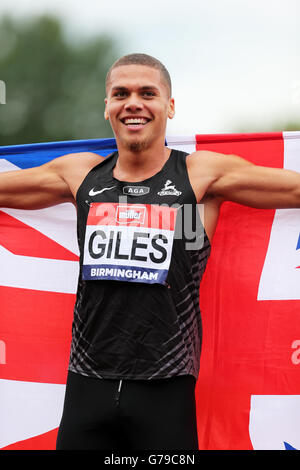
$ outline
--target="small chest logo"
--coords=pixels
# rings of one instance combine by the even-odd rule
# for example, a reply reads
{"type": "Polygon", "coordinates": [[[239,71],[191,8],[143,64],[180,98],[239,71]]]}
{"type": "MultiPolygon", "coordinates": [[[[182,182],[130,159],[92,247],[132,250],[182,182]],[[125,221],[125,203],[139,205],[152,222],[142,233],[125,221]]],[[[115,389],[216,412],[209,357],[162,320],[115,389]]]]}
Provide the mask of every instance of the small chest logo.
{"type": "Polygon", "coordinates": [[[95,191],[93,187],[89,192],[90,197],[91,196],[95,196],[102,193],[102,192],[110,190],[115,188],[115,186],[111,187],[106,187],[99,190],[97,190],[95,191]]]}
{"type": "Polygon", "coordinates": [[[122,224],[126,225],[134,223],[134,224],[138,223],[139,224],[144,224],[145,218],[146,209],[145,206],[121,205],[120,204],[117,208],[116,213],[116,221],[118,224],[122,224]]]}
{"type": "Polygon", "coordinates": [[[171,180],[167,180],[165,183],[164,188],[160,191],[157,194],[161,196],[172,195],[178,196],[182,194],[182,192],[177,190],[171,180]]]}
{"type": "Polygon", "coordinates": [[[132,196],[142,196],[148,194],[150,191],[150,187],[142,186],[124,186],[123,189],[123,194],[129,195],[132,196]]]}

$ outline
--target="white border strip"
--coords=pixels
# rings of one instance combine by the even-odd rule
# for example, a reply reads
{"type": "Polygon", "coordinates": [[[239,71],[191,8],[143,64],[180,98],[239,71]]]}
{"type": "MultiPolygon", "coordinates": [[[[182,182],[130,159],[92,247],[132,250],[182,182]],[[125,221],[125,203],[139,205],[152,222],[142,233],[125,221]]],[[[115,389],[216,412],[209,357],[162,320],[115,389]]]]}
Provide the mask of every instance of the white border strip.
{"type": "Polygon", "coordinates": [[[300,139],[300,131],[286,131],[281,134],[283,134],[283,138],[286,139],[286,138],[291,139],[300,139]]]}
{"type": "Polygon", "coordinates": [[[196,136],[194,135],[192,136],[167,136],[166,138],[167,146],[172,149],[176,149],[179,150],[186,152],[190,154],[196,151],[196,136]]]}

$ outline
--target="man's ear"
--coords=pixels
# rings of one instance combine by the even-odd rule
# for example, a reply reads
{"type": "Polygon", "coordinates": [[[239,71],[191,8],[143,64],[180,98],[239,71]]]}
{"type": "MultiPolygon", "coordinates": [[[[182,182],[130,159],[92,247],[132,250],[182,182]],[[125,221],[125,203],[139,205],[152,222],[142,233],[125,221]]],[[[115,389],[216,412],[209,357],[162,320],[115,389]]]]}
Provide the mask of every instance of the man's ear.
{"type": "Polygon", "coordinates": [[[169,104],[168,117],[170,119],[172,119],[174,117],[175,113],[175,105],[174,98],[170,98],[169,104]]]}
{"type": "Polygon", "coordinates": [[[105,120],[109,120],[109,117],[107,109],[107,98],[105,98],[104,103],[105,101],[105,105],[104,116],[105,120]]]}

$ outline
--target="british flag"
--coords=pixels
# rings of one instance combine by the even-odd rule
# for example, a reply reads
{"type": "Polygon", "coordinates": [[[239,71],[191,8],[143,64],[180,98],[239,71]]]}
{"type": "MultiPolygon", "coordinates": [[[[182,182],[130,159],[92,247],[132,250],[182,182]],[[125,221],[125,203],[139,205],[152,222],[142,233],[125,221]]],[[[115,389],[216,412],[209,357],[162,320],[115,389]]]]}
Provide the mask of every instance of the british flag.
{"type": "MultiPolygon", "coordinates": [[[[199,379],[196,387],[199,445],[200,449],[300,449],[299,423],[300,419],[300,286],[300,252],[299,247],[300,221],[300,209],[260,210],[226,202],[222,207],[219,222],[212,245],[212,253],[200,288],[204,335],[199,379]]],[[[63,403],[71,337],[71,329],[78,274],[78,248],[76,236],[76,211],[71,203],[33,211],[0,208],[0,257],[1,261],[0,282],[0,449],[54,449],[63,403]]],[[[228,154],[235,154],[259,165],[292,169],[300,172],[300,132],[279,133],[173,136],[166,139],[167,146],[191,153],[196,150],[210,150],[228,154]]],[[[0,147],[0,171],[8,171],[40,165],[52,159],[69,153],[91,151],[105,156],[116,149],[115,139],[95,139],[86,141],[60,142],[0,147]]]]}

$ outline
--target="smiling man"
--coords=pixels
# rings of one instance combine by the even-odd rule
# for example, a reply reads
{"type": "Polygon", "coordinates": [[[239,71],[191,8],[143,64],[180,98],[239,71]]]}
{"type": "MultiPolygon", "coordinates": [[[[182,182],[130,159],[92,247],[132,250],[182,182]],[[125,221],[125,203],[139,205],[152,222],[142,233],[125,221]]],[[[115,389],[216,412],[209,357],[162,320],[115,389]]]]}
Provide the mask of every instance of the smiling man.
{"type": "Polygon", "coordinates": [[[63,156],[37,168],[0,174],[0,206],[33,209],[70,201],[76,205],[78,217],[78,240],[80,251],[80,268],[72,334],[72,341],[64,409],[57,442],[57,449],[105,449],[118,450],[153,449],[160,450],[183,449],[198,450],[194,387],[198,376],[202,336],[199,302],[199,286],[207,261],[222,202],[228,200],[258,208],[283,208],[300,207],[300,175],[293,171],[256,166],[238,156],[202,151],[188,154],[165,147],[166,120],[174,118],[175,108],[169,73],[158,60],[145,54],[132,54],[119,59],[109,70],[106,82],[105,118],[109,120],[115,135],[118,151],[106,158],[87,152],[63,156]],[[199,202],[204,208],[204,217],[197,212],[199,202]]]}
{"type": "MultiPolygon", "coordinates": [[[[118,149],[126,150],[137,153],[151,149],[161,151],[164,146],[167,118],[172,118],[174,114],[174,100],[171,96],[171,81],[168,73],[162,64],[159,68],[156,60],[151,61],[153,66],[149,68],[149,62],[144,66],[129,63],[126,57],[119,60],[107,74],[106,85],[107,92],[105,118],[109,119],[118,143],[118,149]]],[[[165,159],[168,154],[166,150],[165,159]]]]}

